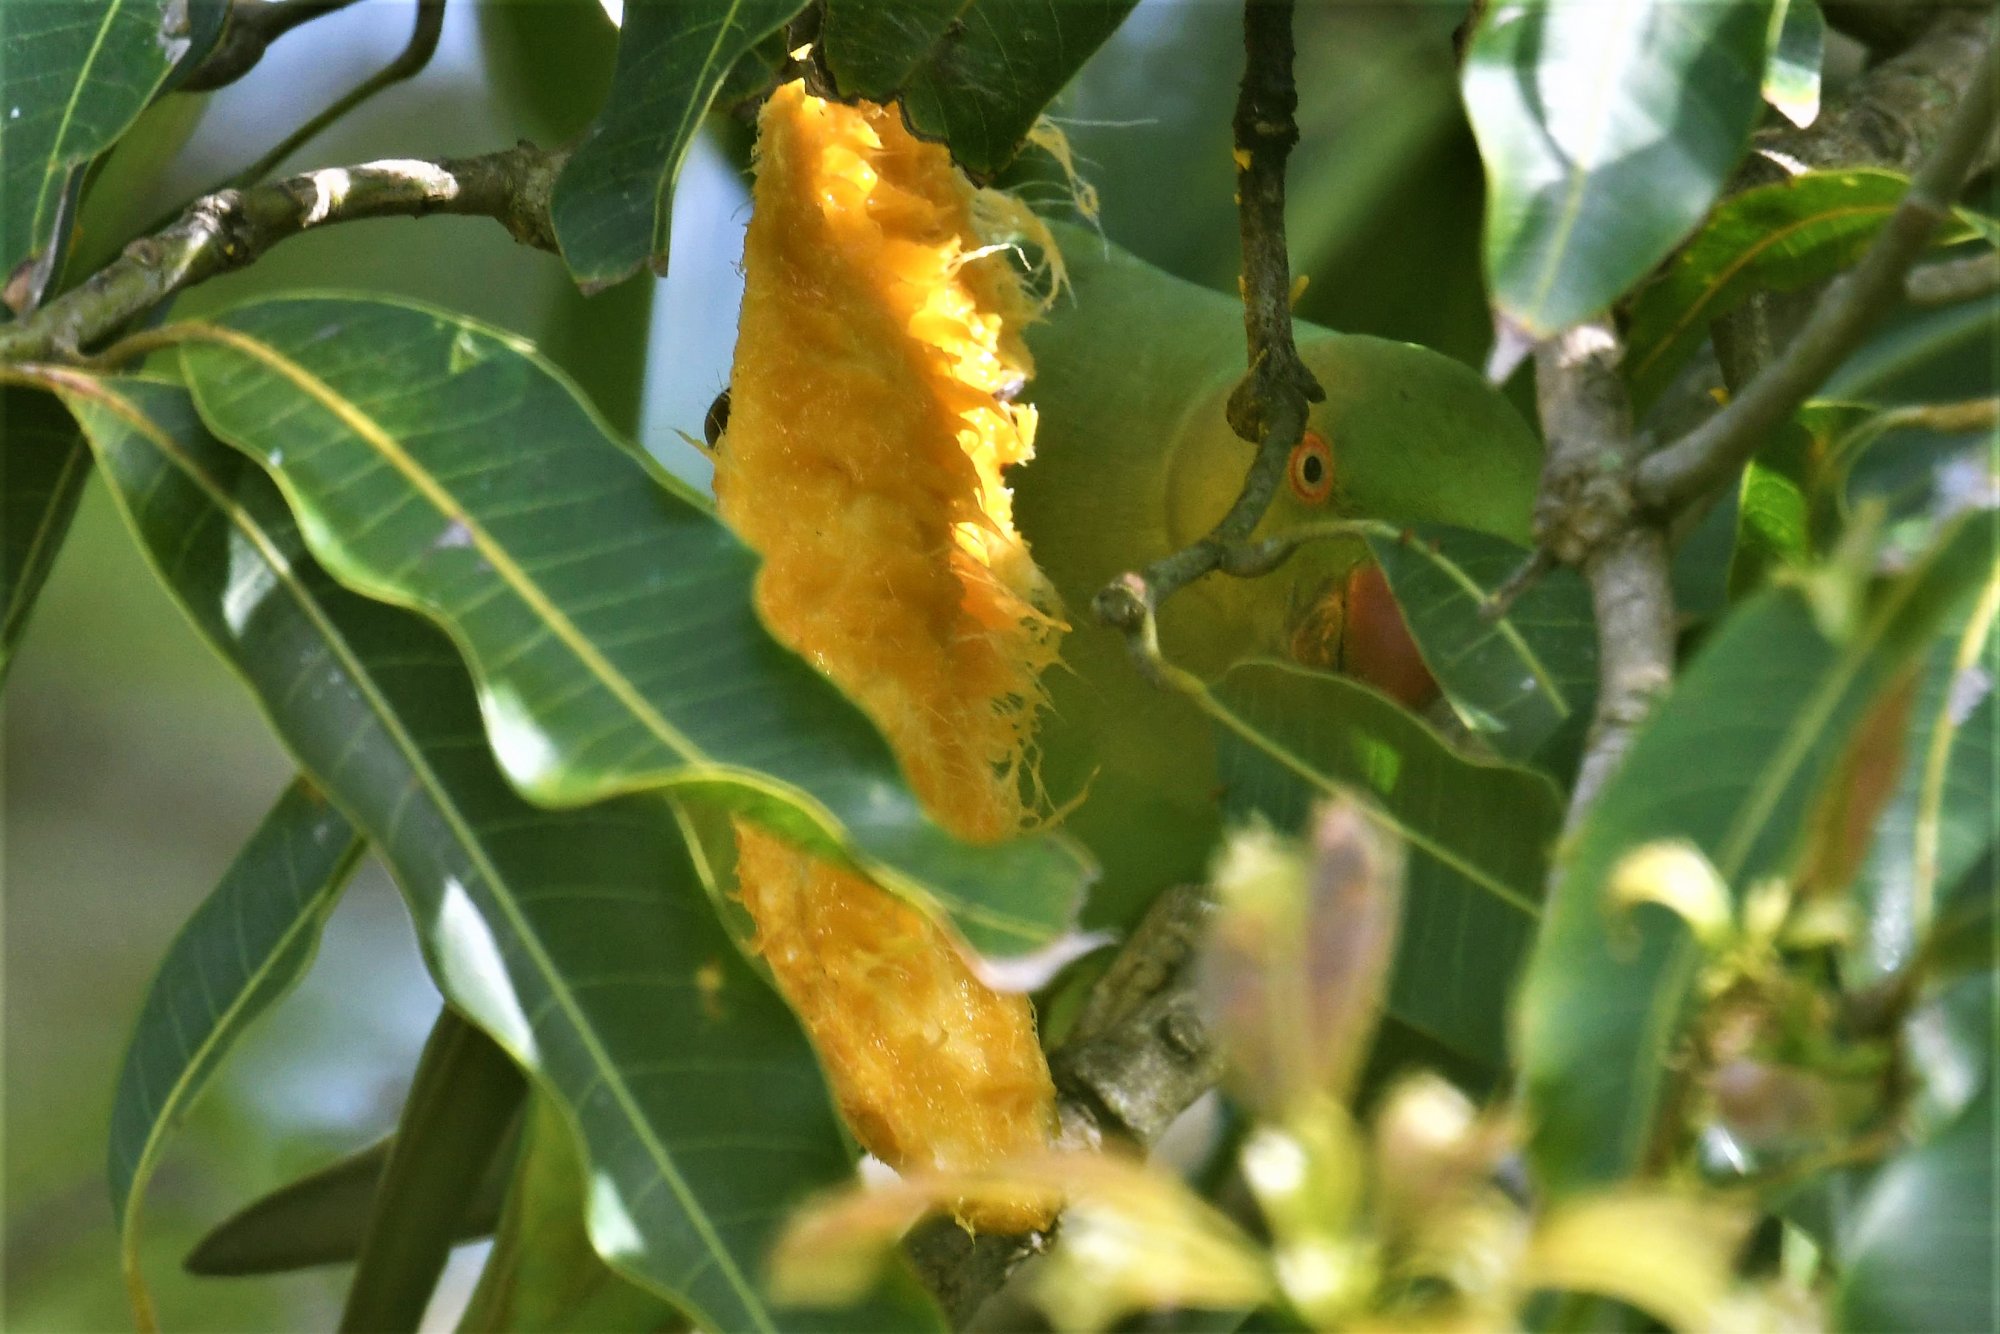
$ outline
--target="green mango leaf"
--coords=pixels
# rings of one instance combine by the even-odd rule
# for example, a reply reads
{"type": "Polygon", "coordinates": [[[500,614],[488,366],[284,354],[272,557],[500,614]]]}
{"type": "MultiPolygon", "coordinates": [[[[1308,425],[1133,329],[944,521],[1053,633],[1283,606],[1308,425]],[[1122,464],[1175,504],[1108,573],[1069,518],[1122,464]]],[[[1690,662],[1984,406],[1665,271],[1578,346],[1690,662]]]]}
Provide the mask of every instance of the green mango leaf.
{"type": "Polygon", "coordinates": [[[1827,27],[1825,17],[1816,0],[1778,0],[1778,31],[1765,72],[1762,91],[1766,101],[1796,126],[1809,126],[1817,117],[1820,105],[1822,68],[1827,27]]]}
{"type": "Polygon", "coordinates": [[[1558,859],[1557,880],[1523,983],[1516,1026],[1530,1123],[1530,1159],[1544,1187],[1561,1195],[1607,1184],[1635,1171],[1646,1149],[1697,960],[1697,945],[1679,917],[1649,904],[1616,916],[1606,897],[1613,872],[1627,853],[1659,840],[1686,840],[1705,856],[1733,892],[1791,870],[1805,849],[1807,821],[1841,771],[1852,737],[1872,706],[1993,568],[1995,533],[1988,515],[1964,520],[1916,567],[1875,591],[1858,623],[1835,634],[1822,627],[1807,592],[1796,585],[1767,590],[1729,615],[1638,735],[1628,755],[1558,859]]]}
{"type": "Polygon", "coordinates": [[[1256,812],[1288,832],[1302,828],[1313,801],[1343,790],[1357,792],[1408,847],[1402,923],[1387,1002],[1389,1015],[1462,1056],[1490,1065],[1505,1045],[1505,1008],[1534,931],[1550,853],[1560,828],[1561,806],[1555,786],[1540,773],[1462,758],[1419,721],[1383,697],[1349,680],[1272,661],[1239,665],[1195,697],[1217,726],[1223,807],[1238,816],[1256,812]]]}
{"type": "Polygon", "coordinates": [[[1565,781],[1573,769],[1593,710],[1596,691],[1596,651],[1594,618],[1588,589],[1572,570],[1552,570],[1525,589],[1502,617],[1489,619],[1482,611],[1487,599],[1529,559],[1530,552],[1489,534],[1441,525],[1416,525],[1404,533],[1369,535],[1369,549],[1381,566],[1426,663],[1461,719],[1508,761],[1540,764],[1565,781]]]}
{"type": "Polygon", "coordinates": [[[573,389],[521,340],[461,317],[376,299],[280,298],[234,308],[213,325],[191,326],[183,363],[208,427],[267,463],[294,506],[316,557],[349,587],[436,618],[468,653],[501,768],[532,801],[558,807],[666,785],[749,816],[866,874],[954,924],[975,951],[1015,955],[1045,945],[1069,927],[1086,875],[1081,853],[1047,834],[976,849],[949,837],[923,814],[886,746],[860,711],[763,628],[751,604],[755,558],[685,486],[659,478],[612,440],[573,389]]]}
{"type": "MultiPolygon", "coordinates": [[[[403,891],[433,976],[451,1004],[492,1036],[580,1132],[592,1175],[591,1238],[605,1260],[716,1329],[770,1331],[815,1327],[771,1312],[755,1275],[780,1224],[805,1195],[851,1179],[849,1152],[807,1041],[788,1010],[750,971],[719,927],[659,800],[635,796],[556,813],[527,804],[496,768],[462,661],[448,639],[422,618],[351,594],[315,565],[279,491],[254,463],[205,434],[186,391],[164,383],[51,371],[90,437],[100,469],[147,556],[206,640],[241,676],[304,771],[373,842],[403,891]]],[[[907,1311],[870,1312],[881,1329],[909,1327],[907,1311]]]]}
{"type": "Polygon", "coordinates": [[[948,144],[955,160],[972,176],[989,179],[1015,157],[1043,109],[1133,9],[1132,0],[827,0],[819,36],[823,60],[841,96],[884,103],[901,98],[906,122],[917,135],[948,144]]]}
{"type": "Polygon", "coordinates": [[[364,845],[348,820],[304,778],[286,789],[211,892],[176,936],[147,991],[119,1074],[109,1133],[109,1176],[127,1289],[142,1326],[152,1326],[151,1303],[140,1267],[139,1238],[145,1190],[166,1142],[244,1032],[304,975],[315,955],[322,929],[364,845]]]}
{"type": "MultiPolygon", "coordinates": [[[[281,1273],[326,1264],[353,1262],[359,1251],[394,1140],[391,1134],[257,1198],[211,1229],[184,1258],[183,1266],[190,1274],[225,1277],[281,1273]]],[[[517,1152],[514,1145],[503,1145],[486,1177],[466,1197],[455,1240],[470,1241],[492,1234],[501,1213],[517,1152]]]]}
{"type": "MultiPolygon", "coordinates": [[[[1781,182],[1744,191],[1719,205],[1703,227],[1662,272],[1634,294],[1627,319],[1625,374],[1639,408],[1654,401],[1708,336],[1709,325],[1761,291],[1794,291],[1825,279],[1857,261],[1903,198],[1909,183],[1904,175],[1882,170],[1805,172],[1781,182]]],[[[1973,233],[1963,215],[1941,233],[1940,244],[1961,241],[1973,233]]]]}
{"type": "Polygon", "coordinates": [[[2000,661],[2000,576],[1994,576],[1971,612],[1932,644],[1917,680],[1896,788],[1881,812],[1855,893],[1864,924],[1850,962],[1857,984],[1889,974],[1913,958],[1950,893],[1997,843],[1993,812],[2000,809],[1995,776],[2000,773],[2000,708],[1996,708],[1994,675],[2000,661]]]}
{"type": "Polygon", "coordinates": [[[1774,0],[1625,0],[1620,4],[1568,3],[1563,0],[1496,0],[1482,18],[1465,60],[1461,86],[1487,172],[1488,194],[1484,247],[1492,299],[1502,326],[1530,339],[1541,339],[1602,311],[1657,265],[1703,217],[1740,159],[1760,108],[1774,0]]]}
{"type": "Polygon", "coordinates": [[[0,281],[6,284],[7,303],[19,312],[38,304],[59,264],[83,169],[131,125],[200,35],[186,0],[11,0],[0,7],[0,108],[0,281]]]}
{"type": "Polygon", "coordinates": [[[559,1107],[547,1099],[532,1099],[528,1108],[518,1167],[487,1263],[458,1326],[465,1331],[508,1331],[512,1334],[597,1334],[602,1331],[678,1329],[677,1312],[651,1292],[624,1279],[603,1263],[591,1246],[584,1224],[588,1203],[587,1176],[559,1107]]]}
{"type": "Polygon", "coordinates": [[[0,489],[0,684],[4,681],[41,589],[68,530],[89,473],[89,451],[68,412],[51,395],[19,387],[0,387],[0,474],[5,484],[0,489]]]}
{"type": "Polygon", "coordinates": [[[509,1146],[527,1098],[523,1073],[493,1039],[446,1004],[439,1013],[417,1063],[380,1178],[340,1320],[342,1331],[415,1329],[420,1326],[462,1225],[466,1199],[492,1171],[498,1154],[509,1146]]]}
{"type": "Polygon", "coordinates": [[[1772,434],[1754,455],[1739,481],[1735,540],[1726,581],[1727,598],[1733,602],[1747,597],[1781,569],[1806,567],[1819,546],[1816,518],[1822,515],[1828,484],[1827,438],[1810,430],[1802,421],[1794,420],[1772,434]]]}
{"type": "Polygon", "coordinates": [[[1833,1299],[1833,1321],[1837,1328],[1856,1330],[1964,1331],[1993,1329],[2000,1320],[1993,1239],[1996,1201],[1994,1144],[2000,1131],[1994,1087],[1990,1081],[1978,1098],[1930,1142],[1889,1162],[1869,1184],[1845,1243],[1845,1264],[1833,1299]]]}
{"type": "Polygon", "coordinates": [[[551,219],[563,256],[576,280],[588,292],[625,279],[645,267],[665,276],[675,180],[703,117],[732,67],[764,37],[778,30],[803,7],[803,0],[627,0],[610,93],[600,114],[557,178],[550,203],[551,219]]]}

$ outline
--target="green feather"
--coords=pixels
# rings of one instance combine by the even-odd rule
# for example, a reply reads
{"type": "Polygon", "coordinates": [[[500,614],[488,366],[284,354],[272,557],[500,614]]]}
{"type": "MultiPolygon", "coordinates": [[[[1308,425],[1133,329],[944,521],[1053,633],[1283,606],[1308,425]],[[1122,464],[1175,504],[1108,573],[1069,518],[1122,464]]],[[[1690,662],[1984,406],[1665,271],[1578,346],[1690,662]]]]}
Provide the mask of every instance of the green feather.
{"type": "MultiPolygon", "coordinates": [[[[1254,451],[1224,423],[1223,407],[1245,364],[1242,309],[1236,300],[1173,278],[1081,229],[1057,226],[1072,289],[1027,335],[1036,370],[1027,395],[1039,411],[1035,460],[1011,474],[1017,524],[1064,603],[1071,629],[1048,683],[1052,703],[1041,732],[1043,782],[1057,805],[1080,799],[1063,823],[1098,855],[1106,873],[1085,916],[1090,925],[1128,926],[1161,888],[1202,877],[1221,824],[1213,743],[1207,719],[1185,698],[1150,686],[1132,665],[1119,636],[1090,619],[1090,598],[1111,579],[1180,547],[1208,530],[1235,499],[1254,451]]],[[[1335,485],[1329,502],[1312,507],[1284,488],[1258,532],[1266,536],[1329,518],[1364,517],[1396,523],[1443,522],[1525,542],[1542,451],[1538,439],[1503,397],[1463,364],[1421,347],[1298,324],[1300,352],[1327,392],[1309,422],[1333,449],[1335,485]]],[[[1210,678],[1241,658],[1287,654],[1294,616],[1366,557],[1359,541],[1314,542],[1275,573],[1253,581],[1212,576],[1174,596],[1161,613],[1161,645],[1168,659],[1210,678]]]]}

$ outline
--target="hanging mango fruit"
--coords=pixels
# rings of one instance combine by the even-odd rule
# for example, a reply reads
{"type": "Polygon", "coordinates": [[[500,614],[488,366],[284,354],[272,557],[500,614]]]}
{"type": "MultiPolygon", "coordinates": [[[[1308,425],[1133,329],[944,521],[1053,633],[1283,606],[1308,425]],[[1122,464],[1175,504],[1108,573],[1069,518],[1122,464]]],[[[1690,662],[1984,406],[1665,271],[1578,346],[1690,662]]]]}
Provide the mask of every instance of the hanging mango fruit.
{"type": "MultiPolygon", "coordinates": [[[[727,428],[716,452],[715,489],[722,517],[764,558],[755,593],[765,622],[861,705],[885,735],[929,813],[958,837],[986,842],[1014,835],[1034,818],[1033,730],[1060,632],[1054,598],[1014,528],[1004,470],[1032,456],[1035,411],[1012,400],[1033,369],[1018,331],[1037,310],[1007,254],[992,249],[984,220],[1002,203],[964,179],[943,147],[914,139],[894,107],[826,102],[794,83],[778,90],[762,111],[727,428]]],[[[1054,1093],[1028,1000],[985,988],[944,931],[893,895],[760,829],[738,823],[738,887],[757,928],[756,945],[816,1045],[846,1119],[865,1148],[898,1169],[971,1169],[1044,1144],[1054,1128],[1054,1093]]],[[[1016,1231],[1047,1223],[1045,1208],[1029,1204],[964,1210],[968,1226],[1016,1231]]]]}

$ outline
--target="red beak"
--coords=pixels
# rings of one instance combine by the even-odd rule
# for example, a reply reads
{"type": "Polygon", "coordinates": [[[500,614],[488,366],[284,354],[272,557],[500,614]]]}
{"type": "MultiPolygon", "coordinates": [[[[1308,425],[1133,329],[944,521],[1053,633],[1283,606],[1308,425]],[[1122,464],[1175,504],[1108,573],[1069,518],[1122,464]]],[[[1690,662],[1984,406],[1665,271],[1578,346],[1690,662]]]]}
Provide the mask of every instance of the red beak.
{"type": "Polygon", "coordinates": [[[1439,696],[1439,687],[1424,663],[1379,566],[1371,562],[1357,566],[1341,584],[1328,589],[1304,615],[1292,635],[1292,655],[1303,664],[1338,671],[1371,685],[1412,710],[1420,709],[1439,696]]]}

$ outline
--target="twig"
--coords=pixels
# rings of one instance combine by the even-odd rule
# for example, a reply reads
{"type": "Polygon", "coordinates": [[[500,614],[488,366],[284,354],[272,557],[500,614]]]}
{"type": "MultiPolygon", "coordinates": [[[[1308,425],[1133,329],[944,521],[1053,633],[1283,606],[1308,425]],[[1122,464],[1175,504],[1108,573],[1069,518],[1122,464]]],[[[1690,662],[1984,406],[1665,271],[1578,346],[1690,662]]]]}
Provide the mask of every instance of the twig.
{"type": "Polygon", "coordinates": [[[1496,623],[1510,612],[1515,601],[1556,567],[1557,561],[1546,548],[1538,547],[1508,577],[1483,600],[1479,610],[1483,620],[1496,623]]]}
{"type": "Polygon", "coordinates": [[[0,363],[76,357],[184,288],[247,265],[279,241],[319,227],[364,219],[447,213],[495,218],[520,242],[554,252],[557,246],[548,214],[549,193],[563,158],[523,143],[512,149],[467,159],[395,160],[316,170],[245,190],[226,190],[198,199],[172,226],[128,245],[123,255],[76,288],[21,321],[0,326],[0,363]]]}
{"type": "MultiPolygon", "coordinates": [[[[1095,1150],[1111,1139],[1143,1149],[1154,1143],[1176,1117],[1212,1086],[1220,1074],[1219,1059],[1196,997],[1195,961],[1215,905],[1201,885],[1182,885],[1166,891],[1154,902],[1105,975],[1096,983],[1073,1031],[1049,1060],[1058,1091],[1059,1141],[1066,1148],[1095,1150]]],[[[973,1237],[946,1217],[919,1226],[905,1246],[929,1288],[939,1297],[954,1328],[963,1328],[1020,1264],[1048,1244],[1047,1235],[973,1237]]]]}
{"type": "Polygon", "coordinates": [[[1943,306],[1977,299],[2000,291],[2000,251],[1989,250],[1969,257],[1945,260],[1917,267],[1909,274],[1905,284],[1905,298],[1913,304],[1924,306],[1943,306]]]}
{"type": "Polygon", "coordinates": [[[2000,85],[2000,43],[1990,42],[1981,65],[1984,76],[1974,80],[1940,144],[1860,264],[1828,289],[1795,339],[1721,412],[1668,448],[1640,462],[1632,491],[1643,505],[1660,511],[1688,502],[1727,479],[1858,344],[1866,329],[1899,298],[1906,274],[1951,208],[1974,163],[1993,140],[1996,85],[2000,85]]]}
{"type": "Polygon", "coordinates": [[[1580,568],[1591,588],[1599,648],[1599,696],[1583,762],[1570,799],[1569,822],[1575,824],[1621,761],[1637,728],[1670,680],[1674,658],[1673,604],[1665,532],[1637,510],[1628,486],[1637,449],[1629,396],[1616,368],[1623,349],[1609,325],[1587,322],[1536,347],[1538,407],[1549,450],[1536,512],[1538,545],[1555,558],[1580,568]]]}
{"type": "Polygon", "coordinates": [[[1233,122],[1243,273],[1244,313],[1249,369],[1229,397],[1228,423],[1241,438],[1258,444],[1258,451],[1234,505],[1212,531],[1189,546],[1119,578],[1099,592],[1092,605],[1097,618],[1135,640],[1148,635],[1156,609],[1182,587],[1214,571],[1248,578],[1274,569],[1290,551],[1249,541],[1270,506],[1291,451],[1303,435],[1311,403],[1324,399],[1324,391],[1296,353],[1291,316],[1291,284],[1284,217],[1286,160],[1297,139],[1292,0],[1247,0],[1244,13],[1246,63],[1233,122]]]}
{"type": "Polygon", "coordinates": [[[273,3],[269,0],[235,0],[218,44],[177,87],[177,91],[194,92],[211,91],[240,79],[259,63],[272,42],[302,24],[353,5],[356,0],[287,0],[283,3],[273,3]]]}
{"type": "Polygon", "coordinates": [[[288,157],[333,124],[389,86],[413,77],[427,66],[438,45],[444,17],[445,0],[418,0],[411,36],[399,56],[339,98],[226,183],[224,188],[241,188],[259,182],[288,157]]]}

